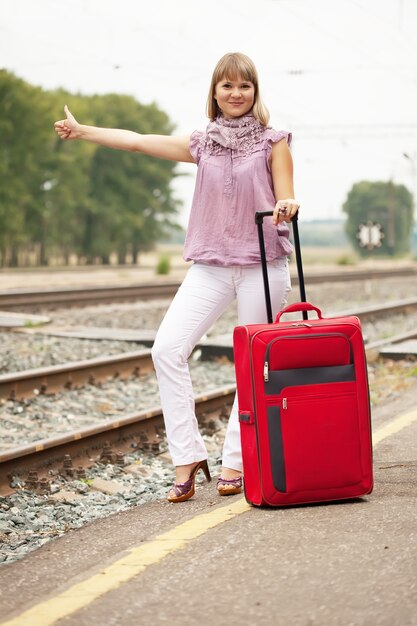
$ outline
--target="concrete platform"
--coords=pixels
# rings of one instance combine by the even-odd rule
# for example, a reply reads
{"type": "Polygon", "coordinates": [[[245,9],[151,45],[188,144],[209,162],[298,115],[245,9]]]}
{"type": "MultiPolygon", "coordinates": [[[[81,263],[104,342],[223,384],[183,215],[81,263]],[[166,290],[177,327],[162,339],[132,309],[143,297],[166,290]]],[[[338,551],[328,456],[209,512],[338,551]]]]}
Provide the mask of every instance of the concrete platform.
{"type": "Polygon", "coordinates": [[[232,333],[227,333],[229,334],[215,336],[210,338],[206,338],[197,346],[201,351],[201,360],[211,360],[218,357],[225,357],[231,361],[233,361],[233,337],[232,333]]]}
{"type": "MultiPolygon", "coordinates": [[[[31,334],[39,333],[54,336],[73,338],[99,340],[109,340],[142,343],[141,344],[152,348],[157,330],[145,329],[137,330],[131,329],[100,327],[56,327],[50,325],[46,327],[33,329],[31,328],[18,328],[19,332],[23,332],[31,334]]],[[[201,350],[201,356],[202,360],[208,360],[218,357],[225,357],[233,361],[233,338],[231,333],[223,335],[217,336],[210,338],[205,338],[195,348],[201,350]]]]}
{"type": "Polygon", "coordinates": [[[380,349],[379,352],[380,356],[391,359],[396,360],[407,358],[417,358],[417,339],[411,339],[409,340],[393,344],[380,349]]]}
{"type": "Polygon", "coordinates": [[[50,326],[33,330],[29,328],[21,329],[21,332],[38,333],[54,336],[72,338],[99,340],[106,340],[132,342],[140,343],[147,346],[152,346],[156,335],[156,331],[144,329],[140,330],[118,328],[98,327],[83,327],[79,328],[73,327],[59,327],[50,326]]]}
{"type": "Polygon", "coordinates": [[[46,316],[37,315],[26,313],[17,313],[5,311],[0,311],[0,328],[17,328],[23,327],[27,328],[38,327],[42,325],[50,323],[50,318],[46,316]]]}
{"type": "Polygon", "coordinates": [[[350,502],[276,509],[251,508],[241,496],[219,498],[213,483],[199,486],[193,499],[181,505],[156,502],[95,522],[46,545],[23,560],[0,568],[0,613],[8,626],[45,626],[55,624],[59,617],[59,626],[135,626],[139,624],[197,626],[212,624],[219,626],[415,626],[417,622],[417,415],[415,401],[417,383],[414,379],[405,395],[395,396],[373,414],[375,477],[375,490],[367,498],[350,502]],[[18,616],[44,601],[42,612],[18,616]],[[225,513],[225,518],[210,528],[207,520],[225,513]],[[149,550],[137,570],[142,548],[149,550]],[[74,612],[74,605],[85,601],[85,607],[74,612]],[[92,601],[91,594],[98,590],[98,597],[92,601]],[[117,583],[117,576],[124,576],[124,582],[117,583]],[[103,590],[109,581],[112,589],[103,590]],[[67,596],[58,596],[68,590],[67,596]]]}

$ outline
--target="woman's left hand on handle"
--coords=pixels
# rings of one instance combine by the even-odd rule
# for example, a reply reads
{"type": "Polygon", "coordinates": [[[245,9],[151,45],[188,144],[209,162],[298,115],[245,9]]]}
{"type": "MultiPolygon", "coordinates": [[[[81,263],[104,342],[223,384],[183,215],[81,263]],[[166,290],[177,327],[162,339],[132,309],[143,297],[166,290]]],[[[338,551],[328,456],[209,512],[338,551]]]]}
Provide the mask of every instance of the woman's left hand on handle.
{"type": "Polygon", "coordinates": [[[289,223],[299,209],[300,205],[296,200],[291,198],[279,200],[276,204],[273,214],[273,224],[276,225],[284,221],[289,223]]]}

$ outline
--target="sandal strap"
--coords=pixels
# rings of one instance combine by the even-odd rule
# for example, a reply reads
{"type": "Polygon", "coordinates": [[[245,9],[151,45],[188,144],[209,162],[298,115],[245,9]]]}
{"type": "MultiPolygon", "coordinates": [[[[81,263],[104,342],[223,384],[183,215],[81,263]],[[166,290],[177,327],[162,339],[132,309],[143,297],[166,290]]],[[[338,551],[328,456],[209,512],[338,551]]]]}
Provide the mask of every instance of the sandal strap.
{"type": "Polygon", "coordinates": [[[243,486],[242,485],[242,476],[240,476],[233,479],[225,479],[221,477],[219,477],[217,481],[217,485],[222,485],[226,486],[229,485],[239,487],[243,486]]]}
{"type": "Polygon", "coordinates": [[[174,481],[172,488],[176,496],[178,497],[185,494],[189,492],[191,488],[193,480],[193,478],[190,478],[189,480],[183,483],[175,483],[174,481]]]}

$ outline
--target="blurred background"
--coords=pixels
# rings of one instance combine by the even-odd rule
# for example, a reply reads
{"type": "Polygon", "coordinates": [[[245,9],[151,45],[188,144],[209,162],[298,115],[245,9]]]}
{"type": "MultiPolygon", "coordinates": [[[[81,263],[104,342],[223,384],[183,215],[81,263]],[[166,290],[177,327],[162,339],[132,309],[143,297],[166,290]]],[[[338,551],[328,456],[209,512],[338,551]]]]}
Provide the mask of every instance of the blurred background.
{"type": "Polygon", "coordinates": [[[353,248],[358,255],[414,255],[417,249],[413,211],[417,188],[417,3],[412,0],[275,0],[213,0],[209,3],[192,0],[154,0],[150,3],[139,0],[73,0],[70,4],[53,0],[2,0],[0,7],[0,143],[4,158],[0,170],[0,256],[2,265],[107,262],[115,256],[120,263],[139,258],[138,254],[162,240],[180,245],[190,209],[195,172],[195,165],[158,164],[138,155],[123,155],[89,146],[57,145],[52,123],[63,116],[63,106],[67,103],[80,122],[122,126],[143,132],[172,132],[183,135],[206,126],[205,106],[211,74],[218,59],[226,52],[242,51],[252,58],[258,69],[262,94],[271,114],[271,126],[293,132],[296,196],[300,202],[305,244],[321,247],[353,248]]]}

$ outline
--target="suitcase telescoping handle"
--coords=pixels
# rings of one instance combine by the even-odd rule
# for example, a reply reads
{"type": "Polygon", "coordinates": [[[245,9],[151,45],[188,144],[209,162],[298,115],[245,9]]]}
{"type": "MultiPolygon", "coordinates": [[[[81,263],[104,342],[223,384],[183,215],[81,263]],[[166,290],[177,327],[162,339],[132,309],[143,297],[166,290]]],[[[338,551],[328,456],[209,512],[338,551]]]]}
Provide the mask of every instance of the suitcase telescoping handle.
{"type": "MultiPolygon", "coordinates": [[[[255,213],[255,221],[257,225],[261,258],[262,269],[266,303],[268,323],[272,323],[273,321],[271,301],[267,268],[266,256],[263,229],[263,221],[264,217],[273,216],[273,211],[260,211],[255,213]]],[[[302,263],[301,250],[298,226],[298,211],[292,219],[293,235],[299,284],[300,296],[301,302],[307,302],[306,298],[304,278],[302,263]]],[[[303,320],[308,319],[308,315],[307,310],[302,310],[303,320]]]]}

